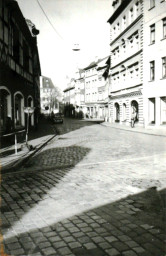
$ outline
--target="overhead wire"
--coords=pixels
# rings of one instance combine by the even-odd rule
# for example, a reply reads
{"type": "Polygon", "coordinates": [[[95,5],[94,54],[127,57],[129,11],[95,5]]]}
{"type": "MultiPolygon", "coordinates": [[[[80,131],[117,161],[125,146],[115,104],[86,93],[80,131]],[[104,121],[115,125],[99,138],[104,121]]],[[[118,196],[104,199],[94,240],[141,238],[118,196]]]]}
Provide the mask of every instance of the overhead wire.
{"type": "Polygon", "coordinates": [[[37,0],[37,2],[39,6],[44,14],[46,18],[55,32],[63,41],[64,39],[63,38],[55,28],[54,26],[48,17],[42,6],[39,1],[40,0],[37,0]]]}

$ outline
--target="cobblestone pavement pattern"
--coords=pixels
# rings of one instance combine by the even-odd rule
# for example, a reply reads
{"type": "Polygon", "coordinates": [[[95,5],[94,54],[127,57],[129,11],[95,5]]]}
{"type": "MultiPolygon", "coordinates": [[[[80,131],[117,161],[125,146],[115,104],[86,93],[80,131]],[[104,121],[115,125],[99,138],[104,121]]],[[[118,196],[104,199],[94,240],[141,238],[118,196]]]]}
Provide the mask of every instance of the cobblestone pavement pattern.
{"type": "Polygon", "coordinates": [[[69,121],[65,124],[58,127],[60,135],[29,161],[26,166],[16,173],[4,174],[2,178],[2,205],[1,209],[2,229],[4,240],[5,252],[10,255],[21,256],[25,255],[36,256],[154,256],[166,256],[166,220],[165,211],[166,207],[165,194],[166,177],[165,173],[166,159],[166,143],[165,138],[115,129],[97,124],[85,126],[79,121],[69,121]],[[79,128],[74,131],[74,125],[79,128]]]}

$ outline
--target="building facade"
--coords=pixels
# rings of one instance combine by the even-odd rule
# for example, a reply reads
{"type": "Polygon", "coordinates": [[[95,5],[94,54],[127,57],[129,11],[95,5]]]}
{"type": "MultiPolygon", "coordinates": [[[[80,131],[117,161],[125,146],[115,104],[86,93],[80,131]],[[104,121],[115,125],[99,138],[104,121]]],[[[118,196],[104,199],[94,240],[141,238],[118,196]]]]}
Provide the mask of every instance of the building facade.
{"type": "Polygon", "coordinates": [[[73,77],[68,84],[67,87],[63,92],[64,92],[64,96],[63,100],[64,102],[64,115],[68,117],[74,117],[75,115],[75,80],[73,77]]]}
{"type": "Polygon", "coordinates": [[[54,113],[59,112],[59,101],[57,91],[51,79],[47,77],[43,76],[41,76],[40,79],[40,99],[41,113],[48,115],[49,115],[53,112],[54,113]]]}
{"type": "Polygon", "coordinates": [[[150,125],[156,126],[160,126],[166,124],[166,1],[149,0],[144,2],[144,69],[143,73],[145,73],[143,83],[144,81],[143,95],[144,93],[144,114],[145,126],[150,125]]]}
{"type": "Polygon", "coordinates": [[[41,72],[40,69],[36,36],[39,31],[35,31],[36,35],[31,32],[24,18],[16,1],[12,0],[0,0],[0,71],[0,124],[1,134],[8,133],[12,130],[18,130],[25,127],[27,116],[24,112],[24,107],[34,107],[36,110],[30,119],[30,125],[35,127],[35,122],[37,118],[40,99],[39,77],[41,72]]]}
{"type": "Polygon", "coordinates": [[[106,60],[107,62],[108,57],[105,57],[105,58],[94,61],[87,66],[84,70],[85,74],[85,97],[86,113],[87,117],[94,118],[104,118],[106,114],[106,110],[108,107],[108,84],[105,80],[103,76],[104,71],[107,67],[106,60]]]}
{"type": "Polygon", "coordinates": [[[78,69],[77,73],[76,71],[75,86],[75,101],[74,106],[75,104],[75,109],[76,113],[75,113],[77,117],[82,117],[86,114],[85,97],[85,87],[84,70],[80,69],[78,69]]]}
{"type": "Polygon", "coordinates": [[[143,0],[130,0],[126,1],[122,0],[117,0],[112,2],[111,11],[111,16],[108,21],[110,25],[110,37],[111,59],[111,69],[110,67],[111,79],[110,83],[111,89],[109,106],[110,120],[112,122],[117,122],[125,124],[130,126],[132,107],[133,106],[136,108],[137,114],[137,121],[138,125],[142,126],[144,125],[143,112],[143,96],[142,92],[143,84],[143,0]]]}

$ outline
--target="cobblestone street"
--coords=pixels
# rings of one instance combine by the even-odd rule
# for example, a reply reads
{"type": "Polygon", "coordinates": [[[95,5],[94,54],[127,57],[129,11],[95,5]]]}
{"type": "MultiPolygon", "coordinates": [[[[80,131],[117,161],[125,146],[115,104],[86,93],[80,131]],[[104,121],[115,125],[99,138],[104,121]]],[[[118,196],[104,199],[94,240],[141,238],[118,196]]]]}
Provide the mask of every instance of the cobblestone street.
{"type": "Polygon", "coordinates": [[[57,125],[58,135],[45,147],[32,158],[21,169],[14,173],[3,174],[1,187],[2,201],[1,213],[3,241],[6,253],[15,256],[124,256],[166,256],[166,192],[165,188],[166,180],[165,168],[166,164],[166,138],[116,129],[109,127],[105,127],[101,124],[90,123],[76,120],[65,120],[64,125],[57,125]]]}

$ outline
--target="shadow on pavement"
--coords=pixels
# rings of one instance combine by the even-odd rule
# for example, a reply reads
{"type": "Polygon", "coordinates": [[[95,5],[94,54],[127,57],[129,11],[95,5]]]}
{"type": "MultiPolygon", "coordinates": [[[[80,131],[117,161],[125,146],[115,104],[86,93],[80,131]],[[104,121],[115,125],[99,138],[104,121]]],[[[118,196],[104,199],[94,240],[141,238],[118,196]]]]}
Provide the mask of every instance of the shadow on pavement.
{"type": "Polygon", "coordinates": [[[19,221],[28,211],[34,207],[40,202],[42,201],[44,196],[48,194],[50,189],[56,186],[71,169],[89,153],[90,149],[82,147],[74,146],[69,147],[61,148],[54,148],[46,150],[40,153],[31,159],[26,165],[26,167],[31,167],[31,172],[20,172],[8,174],[7,173],[7,177],[4,173],[2,177],[1,188],[1,196],[2,200],[1,207],[1,213],[2,225],[1,225],[4,235],[14,223],[19,221]],[[35,167],[37,163],[38,172],[35,172],[35,167]],[[57,174],[55,170],[60,167],[57,174]],[[47,170],[51,170],[51,173],[47,173],[47,170]]]}
{"type": "MultiPolygon", "coordinates": [[[[144,192],[127,197],[113,203],[107,204],[100,207],[89,210],[73,216],[69,218],[65,218],[59,222],[55,222],[51,225],[46,225],[42,228],[32,228],[27,231],[11,238],[5,241],[5,248],[6,252],[15,255],[33,255],[42,256],[46,255],[63,256],[67,255],[82,256],[106,256],[110,255],[123,256],[165,256],[166,251],[165,242],[165,212],[166,204],[165,200],[166,190],[158,191],[154,188],[150,188],[144,192]]],[[[43,185],[47,182],[49,182],[43,178],[43,185]]],[[[21,179],[25,178],[21,174],[21,179]]],[[[37,183],[32,185],[37,187],[37,183]]]]}

